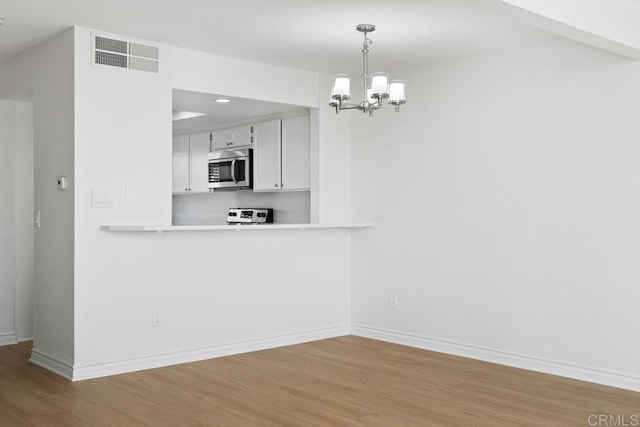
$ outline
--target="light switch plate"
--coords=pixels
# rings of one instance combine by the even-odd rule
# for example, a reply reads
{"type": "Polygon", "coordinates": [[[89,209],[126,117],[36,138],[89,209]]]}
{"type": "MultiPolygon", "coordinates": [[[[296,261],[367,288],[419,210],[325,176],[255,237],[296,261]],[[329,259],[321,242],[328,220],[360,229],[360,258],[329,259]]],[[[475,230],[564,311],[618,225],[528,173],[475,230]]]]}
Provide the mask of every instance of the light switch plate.
{"type": "Polygon", "coordinates": [[[92,190],[92,208],[111,208],[115,207],[115,196],[113,192],[106,190],[92,190]]]}

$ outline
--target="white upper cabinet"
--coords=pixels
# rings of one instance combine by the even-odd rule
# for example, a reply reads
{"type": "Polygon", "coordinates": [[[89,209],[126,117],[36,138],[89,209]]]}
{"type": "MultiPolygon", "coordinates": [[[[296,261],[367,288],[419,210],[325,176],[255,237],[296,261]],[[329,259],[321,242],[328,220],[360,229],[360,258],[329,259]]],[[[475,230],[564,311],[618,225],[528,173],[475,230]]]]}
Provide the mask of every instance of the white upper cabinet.
{"type": "Polygon", "coordinates": [[[174,137],[173,142],[173,180],[172,189],[173,193],[181,193],[208,192],[208,172],[207,155],[209,151],[210,139],[210,131],[186,135],[182,135],[174,137]]]}
{"type": "Polygon", "coordinates": [[[254,191],[304,191],[310,189],[309,169],[310,141],[308,116],[302,116],[258,123],[254,125],[254,191]]]}
{"type": "Polygon", "coordinates": [[[281,120],[273,120],[254,124],[254,137],[255,141],[253,163],[253,183],[254,191],[273,191],[281,189],[281,120]]]}
{"type": "Polygon", "coordinates": [[[250,125],[245,125],[227,129],[216,130],[212,132],[211,150],[245,148],[249,148],[253,145],[252,128],[250,125]]]}
{"type": "Polygon", "coordinates": [[[282,184],[281,188],[284,190],[309,190],[310,186],[310,135],[309,116],[304,116],[300,117],[288,118],[282,120],[282,184]]]}
{"type": "Polygon", "coordinates": [[[232,128],[229,130],[231,135],[231,146],[234,148],[246,147],[251,148],[253,143],[253,139],[252,126],[246,125],[232,128]]]}
{"type": "Polygon", "coordinates": [[[223,129],[217,130],[212,131],[211,150],[224,149],[229,147],[231,139],[229,129],[223,129]]]}

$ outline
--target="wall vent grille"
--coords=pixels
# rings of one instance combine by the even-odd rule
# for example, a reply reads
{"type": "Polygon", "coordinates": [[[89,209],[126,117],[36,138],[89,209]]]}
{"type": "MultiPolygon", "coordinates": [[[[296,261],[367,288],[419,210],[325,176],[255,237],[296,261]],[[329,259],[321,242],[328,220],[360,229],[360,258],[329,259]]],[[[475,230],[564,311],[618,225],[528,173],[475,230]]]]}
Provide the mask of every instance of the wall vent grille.
{"type": "Polygon", "coordinates": [[[158,47],[123,41],[96,35],[94,36],[93,51],[93,60],[94,64],[142,71],[155,73],[159,73],[159,49],[158,47]]]}

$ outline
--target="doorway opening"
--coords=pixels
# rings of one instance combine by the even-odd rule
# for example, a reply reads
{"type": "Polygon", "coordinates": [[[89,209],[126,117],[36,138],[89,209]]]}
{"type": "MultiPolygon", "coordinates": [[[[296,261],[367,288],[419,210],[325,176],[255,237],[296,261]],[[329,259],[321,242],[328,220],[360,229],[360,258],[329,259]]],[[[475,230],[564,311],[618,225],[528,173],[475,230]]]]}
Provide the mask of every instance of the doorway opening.
{"type": "Polygon", "coordinates": [[[31,90],[27,90],[6,99],[0,99],[0,295],[0,345],[14,343],[33,339],[33,300],[35,284],[34,243],[35,234],[34,225],[34,113],[31,90]]]}

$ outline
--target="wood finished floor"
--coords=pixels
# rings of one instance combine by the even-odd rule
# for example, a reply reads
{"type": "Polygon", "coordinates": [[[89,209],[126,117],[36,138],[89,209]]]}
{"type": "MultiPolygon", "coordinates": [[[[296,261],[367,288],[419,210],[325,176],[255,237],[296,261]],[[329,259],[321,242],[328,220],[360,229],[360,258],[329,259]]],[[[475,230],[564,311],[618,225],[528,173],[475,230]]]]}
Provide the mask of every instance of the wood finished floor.
{"type": "Polygon", "coordinates": [[[377,341],[348,336],[333,339],[152,370],[72,383],[28,362],[31,346],[30,342],[0,348],[0,426],[258,426],[506,426],[527,425],[550,426],[588,426],[590,414],[603,415],[640,416],[640,393],[636,393],[377,341]]]}

